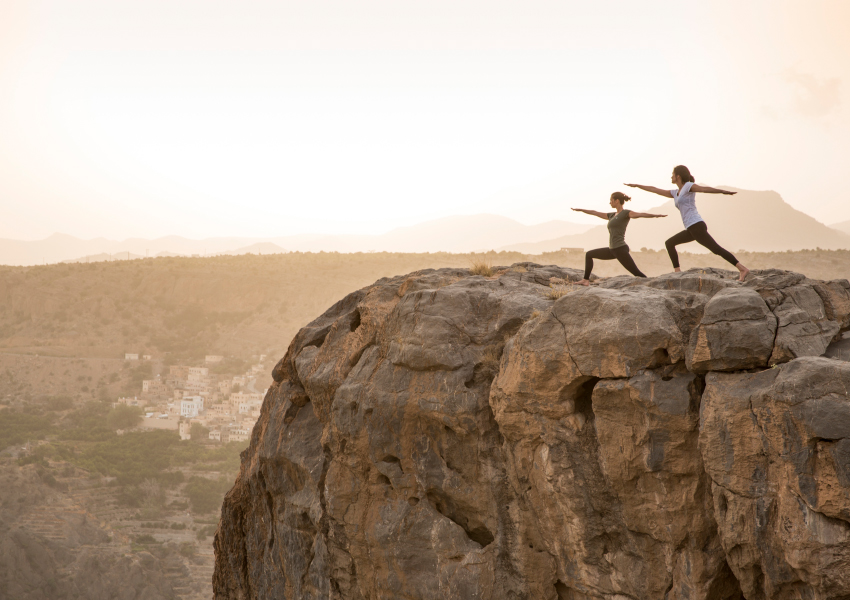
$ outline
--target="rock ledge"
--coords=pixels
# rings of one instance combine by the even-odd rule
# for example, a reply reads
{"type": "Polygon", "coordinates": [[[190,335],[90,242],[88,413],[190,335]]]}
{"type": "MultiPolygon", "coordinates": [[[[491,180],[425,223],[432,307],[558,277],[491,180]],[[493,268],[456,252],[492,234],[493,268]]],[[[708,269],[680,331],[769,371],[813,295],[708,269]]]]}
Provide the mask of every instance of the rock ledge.
{"type": "Polygon", "coordinates": [[[485,279],[462,269],[427,270],[379,281],[346,297],[300,331],[278,365],[235,486],[226,496],[216,540],[215,597],[239,599],[645,599],[850,599],[850,363],[841,360],[842,333],[850,328],[850,284],[845,280],[824,282],[781,270],[754,271],[747,283],[737,283],[730,272],[708,269],[644,279],[617,277],[554,293],[549,278],[578,281],[581,272],[522,262],[485,279]]]}

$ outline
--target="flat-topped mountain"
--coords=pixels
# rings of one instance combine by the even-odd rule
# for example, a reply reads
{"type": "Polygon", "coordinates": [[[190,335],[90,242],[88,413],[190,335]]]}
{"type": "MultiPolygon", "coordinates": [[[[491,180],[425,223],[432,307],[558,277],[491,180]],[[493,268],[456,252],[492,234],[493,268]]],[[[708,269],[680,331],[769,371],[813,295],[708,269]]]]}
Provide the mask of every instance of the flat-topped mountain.
{"type": "MultiPolygon", "coordinates": [[[[721,185],[723,189],[737,191],[737,195],[697,194],[697,207],[712,235],[721,245],[734,253],[740,249],[758,252],[767,252],[821,248],[826,249],[850,248],[850,233],[823,224],[788,204],[775,191],[749,191],[721,185]]],[[[684,228],[679,213],[671,199],[659,206],[642,212],[666,214],[667,218],[634,220],[629,226],[625,240],[633,250],[641,248],[664,249],[664,241],[684,228]]],[[[604,222],[600,220],[600,225],[580,234],[563,236],[532,244],[505,244],[501,249],[537,254],[557,250],[563,247],[578,247],[587,249],[608,246],[608,232],[604,222]]],[[[607,203],[594,207],[583,202],[582,207],[608,212],[607,203]]],[[[692,252],[706,251],[694,243],[682,248],[692,252]]],[[[632,195],[645,193],[638,191],[633,192],[628,188],[622,188],[632,195]]]]}
{"type": "Polygon", "coordinates": [[[848,356],[841,335],[850,328],[850,282],[818,281],[786,270],[755,271],[743,285],[729,272],[704,269],[646,279],[614,277],[585,288],[564,283],[582,278],[577,270],[521,262],[485,278],[466,269],[430,269],[379,281],[345,297],[298,333],[278,365],[235,485],[226,496],[216,537],[215,598],[441,599],[446,598],[646,599],[843,598],[850,596],[850,363],[829,356],[848,356]]]}

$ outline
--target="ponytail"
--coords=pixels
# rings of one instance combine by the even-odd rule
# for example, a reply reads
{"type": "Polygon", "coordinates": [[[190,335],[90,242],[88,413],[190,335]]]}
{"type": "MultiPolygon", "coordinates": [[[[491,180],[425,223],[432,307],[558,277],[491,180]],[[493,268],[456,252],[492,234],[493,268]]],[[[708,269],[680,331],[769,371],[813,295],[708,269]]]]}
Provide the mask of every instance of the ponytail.
{"type": "Polygon", "coordinates": [[[694,178],[687,167],[683,165],[679,165],[674,168],[673,172],[680,177],[683,183],[692,182],[690,183],[696,182],[694,178]]]}

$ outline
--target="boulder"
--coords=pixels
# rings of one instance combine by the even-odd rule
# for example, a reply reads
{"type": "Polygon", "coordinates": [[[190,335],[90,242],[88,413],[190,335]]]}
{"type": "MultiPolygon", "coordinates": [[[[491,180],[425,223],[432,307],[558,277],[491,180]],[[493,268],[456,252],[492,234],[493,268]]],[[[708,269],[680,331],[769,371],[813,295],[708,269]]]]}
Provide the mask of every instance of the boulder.
{"type": "Polygon", "coordinates": [[[737,287],[724,289],[716,294],[707,302],[700,324],[693,332],[690,338],[687,355],[687,367],[694,372],[721,371],[746,369],[766,366],[773,350],[776,333],[776,319],[758,292],[748,288],[737,287]]]}
{"type": "Polygon", "coordinates": [[[806,356],[822,356],[827,347],[840,331],[841,325],[838,321],[829,319],[822,299],[813,286],[807,285],[795,285],[782,290],[782,302],[773,311],[777,318],[777,331],[770,363],[775,364],[806,356]]]}
{"type": "Polygon", "coordinates": [[[711,476],[715,518],[727,559],[747,599],[790,598],[842,598],[850,596],[850,390],[850,363],[824,358],[800,358],[778,367],[755,373],[709,373],[702,401],[700,446],[707,473],[711,476]]]}
{"type": "Polygon", "coordinates": [[[215,598],[417,599],[458,598],[635,599],[840,598],[847,590],[843,527],[850,484],[844,413],[849,393],[841,361],[817,357],[848,323],[850,283],[809,281],[803,275],[776,270],[757,272],[743,285],[728,272],[706,269],[646,279],[610,278],[586,288],[562,283],[581,279],[580,271],[522,262],[485,277],[460,269],[427,270],[382,280],[341,300],[296,335],[277,367],[235,485],[226,496],[216,537],[215,598]]]}

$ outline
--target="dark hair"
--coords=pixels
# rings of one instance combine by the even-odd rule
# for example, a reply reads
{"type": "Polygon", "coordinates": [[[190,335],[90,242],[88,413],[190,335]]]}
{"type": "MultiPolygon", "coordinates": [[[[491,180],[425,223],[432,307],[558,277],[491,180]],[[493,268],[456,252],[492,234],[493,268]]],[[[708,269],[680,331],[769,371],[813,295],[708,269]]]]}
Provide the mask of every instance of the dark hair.
{"type": "Polygon", "coordinates": [[[691,182],[695,182],[694,178],[687,167],[683,165],[679,165],[674,168],[673,172],[677,175],[682,179],[683,183],[691,182]]]}
{"type": "Polygon", "coordinates": [[[631,199],[630,197],[626,195],[621,192],[615,192],[611,194],[611,198],[618,200],[623,204],[631,199]]]}

